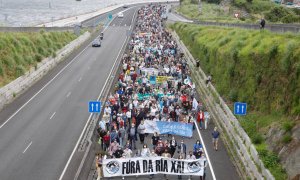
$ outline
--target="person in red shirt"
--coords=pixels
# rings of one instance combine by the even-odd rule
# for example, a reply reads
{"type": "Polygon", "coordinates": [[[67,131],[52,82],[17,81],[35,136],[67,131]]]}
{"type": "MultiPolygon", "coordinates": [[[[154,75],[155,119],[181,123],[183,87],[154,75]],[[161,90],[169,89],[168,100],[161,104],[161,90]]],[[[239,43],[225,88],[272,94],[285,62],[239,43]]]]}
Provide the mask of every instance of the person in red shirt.
{"type": "Polygon", "coordinates": [[[201,110],[200,110],[197,115],[197,120],[200,124],[200,128],[201,130],[204,123],[204,112],[201,110]]]}
{"type": "Polygon", "coordinates": [[[106,150],[109,146],[110,144],[110,133],[108,130],[107,133],[103,138],[104,148],[103,150],[106,151],[106,150]]]}

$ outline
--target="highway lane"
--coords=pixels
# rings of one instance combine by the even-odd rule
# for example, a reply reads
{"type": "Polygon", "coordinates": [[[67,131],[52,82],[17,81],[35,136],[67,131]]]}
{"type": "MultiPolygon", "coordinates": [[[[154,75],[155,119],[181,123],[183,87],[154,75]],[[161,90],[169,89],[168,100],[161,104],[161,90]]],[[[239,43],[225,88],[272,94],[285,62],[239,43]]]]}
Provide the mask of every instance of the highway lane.
{"type": "MultiPolygon", "coordinates": [[[[84,51],[59,75],[43,90],[20,111],[7,122],[0,130],[0,172],[1,180],[28,179],[32,180],[39,179],[58,179],[75,145],[88,117],[87,104],[89,100],[95,100],[103,86],[111,68],[126,37],[126,33],[129,27],[108,27],[105,33],[105,38],[101,48],[95,48],[89,47],[84,51]]],[[[127,17],[123,19],[130,24],[132,17],[127,17]]]]}

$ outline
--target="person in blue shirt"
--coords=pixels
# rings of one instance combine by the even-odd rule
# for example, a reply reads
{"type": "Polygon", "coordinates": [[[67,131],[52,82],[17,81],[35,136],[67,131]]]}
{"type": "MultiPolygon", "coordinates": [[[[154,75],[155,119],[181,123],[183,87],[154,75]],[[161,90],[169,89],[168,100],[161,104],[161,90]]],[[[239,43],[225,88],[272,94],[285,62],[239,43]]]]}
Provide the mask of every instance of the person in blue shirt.
{"type": "Polygon", "coordinates": [[[217,127],[215,127],[213,132],[212,133],[213,142],[214,150],[216,150],[217,152],[218,148],[218,141],[220,133],[217,131],[217,127]]]}
{"type": "Polygon", "coordinates": [[[201,148],[202,148],[202,143],[201,145],[200,140],[197,140],[195,144],[194,145],[193,149],[194,155],[197,151],[198,150],[201,148]]]}

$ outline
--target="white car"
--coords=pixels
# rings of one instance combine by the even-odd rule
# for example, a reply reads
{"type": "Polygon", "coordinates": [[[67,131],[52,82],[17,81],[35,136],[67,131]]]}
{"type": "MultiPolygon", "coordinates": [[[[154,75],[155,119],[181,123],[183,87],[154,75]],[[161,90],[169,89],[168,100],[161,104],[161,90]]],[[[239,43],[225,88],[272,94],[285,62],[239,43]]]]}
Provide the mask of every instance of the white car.
{"type": "Polygon", "coordinates": [[[120,12],[116,15],[120,18],[123,18],[124,16],[125,15],[121,12],[120,12]]]}

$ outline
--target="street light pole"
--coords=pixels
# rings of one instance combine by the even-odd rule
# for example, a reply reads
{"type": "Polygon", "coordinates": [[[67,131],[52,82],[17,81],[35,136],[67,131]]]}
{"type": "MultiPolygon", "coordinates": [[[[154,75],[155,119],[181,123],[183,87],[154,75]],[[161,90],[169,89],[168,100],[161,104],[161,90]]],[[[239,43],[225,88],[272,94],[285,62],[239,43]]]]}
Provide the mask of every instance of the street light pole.
{"type": "Polygon", "coordinates": [[[200,14],[201,12],[201,7],[202,9],[201,4],[201,0],[199,0],[198,4],[199,12],[200,14]]]}

